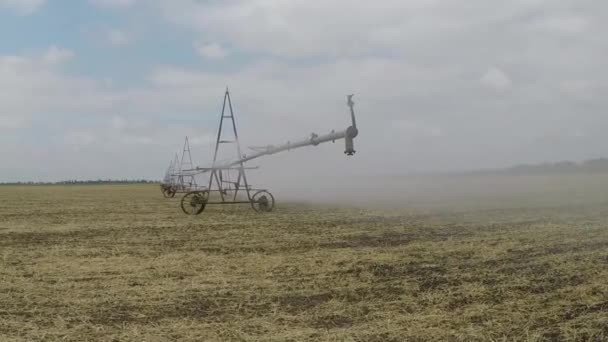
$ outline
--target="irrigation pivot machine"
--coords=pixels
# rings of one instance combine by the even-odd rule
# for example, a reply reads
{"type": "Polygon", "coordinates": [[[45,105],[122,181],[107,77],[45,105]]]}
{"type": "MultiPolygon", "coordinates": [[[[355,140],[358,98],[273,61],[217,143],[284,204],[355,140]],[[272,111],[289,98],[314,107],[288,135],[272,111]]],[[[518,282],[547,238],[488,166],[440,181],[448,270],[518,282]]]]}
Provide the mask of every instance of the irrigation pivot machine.
{"type": "Polygon", "coordinates": [[[203,212],[207,205],[248,204],[257,212],[268,212],[273,210],[275,203],[273,195],[266,189],[253,188],[247,181],[246,171],[254,168],[245,166],[245,163],[263,156],[270,155],[307,146],[316,146],[323,143],[344,139],[346,147],[344,153],[352,157],[355,153],[353,140],[358,134],[355,118],[353,96],[349,94],[347,104],[350,109],[351,126],[341,131],[335,131],[322,135],[312,134],[305,139],[280,145],[270,145],[262,147],[251,147],[253,154],[243,155],[239,141],[234,112],[228,88],[225,92],[212,166],[208,167],[199,167],[188,170],[181,169],[177,174],[183,176],[193,176],[200,173],[209,173],[207,188],[194,190],[186,193],[181,200],[181,207],[184,213],[191,215],[197,215],[203,212]],[[234,160],[226,162],[219,161],[218,157],[220,149],[225,145],[234,145],[238,157],[234,160]],[[226,128],[232,133],[230,139],[224,139],[222,131],[226,128]]]}
{"type": "Polygon", "coordinates": [[[163,180],[160,186],[162,192],[165,198],[173,198],[178,193],[186,193],[206,189],[197,184],[195,176],[192,172],[185,171],[193,168],[190,146],[188,137],[186,136],[183,148],[181,158],[176,153],[169,166],[166,172],[163,180]]]}

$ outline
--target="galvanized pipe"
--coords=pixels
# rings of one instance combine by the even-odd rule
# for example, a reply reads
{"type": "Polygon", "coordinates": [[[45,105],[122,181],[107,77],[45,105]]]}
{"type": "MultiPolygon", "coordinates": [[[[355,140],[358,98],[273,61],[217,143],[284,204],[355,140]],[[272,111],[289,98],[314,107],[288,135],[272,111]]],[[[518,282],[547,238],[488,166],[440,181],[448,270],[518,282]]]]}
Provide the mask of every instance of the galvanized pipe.
{"type": "Polygon", "coordinates": [[[314,133],[308,138],[294,142],[288,142],[285,144],[277,146],[271,145],[260,148],[256,148],[256,150],[262,150],[250,155],[244,155],[238,160],[221,165],[214,165],[210,168],[197,168],[193,170],[182,170],[185,171],[200,171],[204,172],[216,169],[229,169],[239,165],[241,168],[244,163],[267,155],[272,155],[281,152],[308,146],[316,146],[323,143],[330,142],[334,142],[337,140],[345,139],[346,148],[344,153],[350,156],[355,154],[353,139],[358,136],[358,130],[356,125],[354,109],[354,103],[352,100],[353,95],[349,95],[347,103],[350,109],[352,125],[345,130],[336,132],[334,131],[320,136],[314,133]]]}
{"type": "Polygon", "coordinates": [[[316,146],[322,143],[344,139],[347,135],[347,131],[345,130],[340,132],[333,132],[320,136],[314,133],[308,138],[294,142],[288,142],[285,144],[277,146],[270,146],[266,147],[266,150],[258,152],[248,156],[244,156],[240,159],[221,167],[229,167],[241,164],[263,156],[270,155],[303,147],[310,146],[316,146]]]}

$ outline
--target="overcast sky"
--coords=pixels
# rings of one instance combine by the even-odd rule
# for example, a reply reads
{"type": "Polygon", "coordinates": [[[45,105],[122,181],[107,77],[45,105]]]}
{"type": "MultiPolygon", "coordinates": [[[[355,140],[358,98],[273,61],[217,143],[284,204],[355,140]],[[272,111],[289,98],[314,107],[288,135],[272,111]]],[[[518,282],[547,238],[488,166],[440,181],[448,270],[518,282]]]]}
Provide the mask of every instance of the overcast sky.
{"type": "Polygon", "coordinates": [[[0,181],[106,178],[161,178],[172,155],[180,149],[185,135],[191,136],[194,162],[203,165],[211,159],[211,146],[225,87],[230,86],[243,145],[275,144],[348,126],[346,95],[354,92],[361,134],[356,143],[357,157],[346,159],[342,142],[260,160],[268,174],[292,175],[297,172],[335,177],[345,174],[376,174],[500,167],[517,163],[585,159],[608,155],[608,115],[606,111],[608,32],[608,2],[596,0],[332,0],[0,0],[0,181]]]}

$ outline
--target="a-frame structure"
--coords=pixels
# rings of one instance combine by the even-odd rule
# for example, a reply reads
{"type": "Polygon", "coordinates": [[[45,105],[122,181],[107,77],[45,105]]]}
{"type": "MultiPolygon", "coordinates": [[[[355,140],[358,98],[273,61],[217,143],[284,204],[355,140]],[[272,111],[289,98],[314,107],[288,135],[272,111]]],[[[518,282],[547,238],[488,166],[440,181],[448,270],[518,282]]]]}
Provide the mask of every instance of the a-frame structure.
{"type": "Polygon", "coordinates": [[[212,167],[208,168],[197,168],[196,170],[210,173],[207,189],[188,193],[182,198],[181,207],[185,214],[198,215],[203,211],[206,205],[215,204],[249,204],[255,211],[271,211],[274,207],[274,197],[266,189],[253,189],[247,181],[246,170],[255,168],[244,166],[245,161],[242,152],[237,130],[235,117],[229,90],[226,88],[216,141],[212,167]],[[219,158],[227,149],[231,149],[237,156],[230,156],[231,162],[227,163],[219,158]]]}
{"type": "Polygon", "coordinates": [[[189,138],[186,136],[182,152],[181,160],[179,164],[179,168],[176,173],[178,176],[177,182],[182,191],[192,191],[196,189],[197,185],[195,176],[191,173],[183,172],[186,170],[192,170],[194,167],[192,160],[191,151],[190,149],[189,138]]]}
{"type": "Polygon", "coordinates": [[[178,172],[179,166],[179,158],[177,152],[174,158],[172,159],[166,172],[163,180],[160,186],[162,194],[166,198],[173,198],[178,190],[179,182],[178,172]]]}
{"type": "Polygon", "coordinates": [[[212,190],[215,182],[222,202],[229,201],[235,202],[240,191],[244,191],[247,196],[247,202],[251,202],[251,188],[248,183],[245,171],[244,163],[242,162],[230,167],[218,168],[217,163],[219,162],[218,158],[224,147],[234,146],[237,160],[242,158],[243,156],[237,130],[234,112],[231,100],[229,89],[227,87],[224,97],[216,141],[211,174],[209,180],[208,189],[212,190]],[[225,128],[228,132],[224,132],[225,128]]]}
{"type": "Polygon", "coordinates": [[[174,160],[172,159],[166,171],[163,179],[162,184],[169,185],[171,184],[171,179],[173,172],[174,164],[174,160]]]}

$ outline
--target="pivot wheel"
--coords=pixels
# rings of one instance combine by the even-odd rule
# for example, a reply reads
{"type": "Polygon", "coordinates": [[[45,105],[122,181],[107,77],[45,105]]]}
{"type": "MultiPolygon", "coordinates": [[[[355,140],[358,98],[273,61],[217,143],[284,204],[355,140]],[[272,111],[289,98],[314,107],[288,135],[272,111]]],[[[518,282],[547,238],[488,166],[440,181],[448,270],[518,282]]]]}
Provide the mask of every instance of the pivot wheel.
{"type": "Polygon", "coordinates": [[[273,195],[269,192],[265,190],[257,192],[252,196],[252,202],[251,204],[253,209],[258,212],[269,212],[273,210],[275,202],[273,195]]]}
{"type": "Polygon", "coordinates": [[[181,203],[181,207],[183,212],[188,215],[198,215],[203,212],[207,203],[210,194],[206,191],[194,191],[188,193],[182,198],[181,203]]]}
{"type": "Polygon", "coordinates": [[[163,187],[162,190],[163,194],[165,198],[174,198],[177,191],[175,187],[168,186],[170,187],[163,187]]]}

